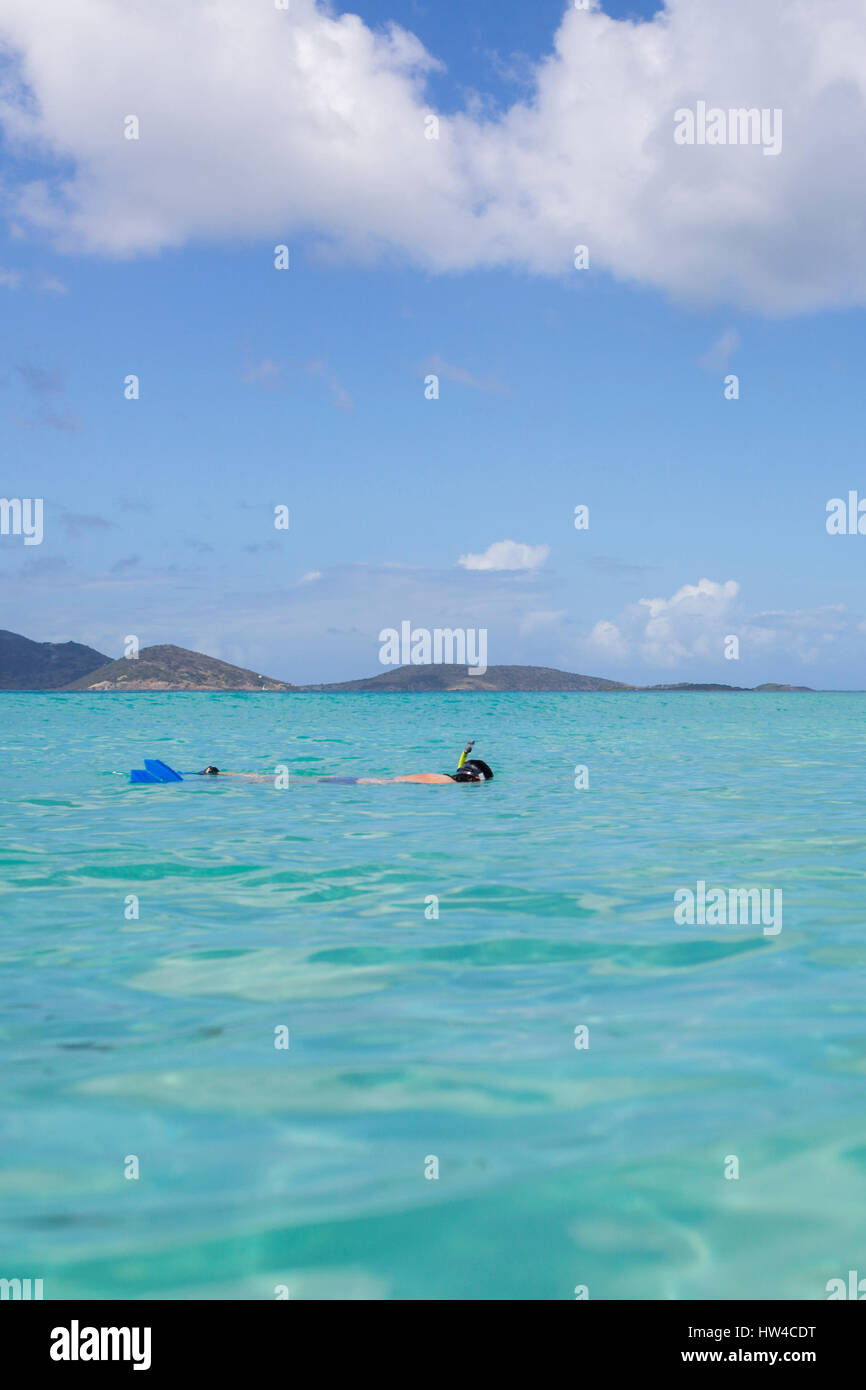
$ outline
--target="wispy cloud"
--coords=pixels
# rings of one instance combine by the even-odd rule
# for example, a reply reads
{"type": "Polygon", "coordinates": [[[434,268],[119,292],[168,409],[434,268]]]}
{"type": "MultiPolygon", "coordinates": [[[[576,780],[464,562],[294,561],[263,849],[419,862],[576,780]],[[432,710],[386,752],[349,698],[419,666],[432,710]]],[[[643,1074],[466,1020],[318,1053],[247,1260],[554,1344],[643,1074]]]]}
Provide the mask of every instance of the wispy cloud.
{"type": "Polygon", "coordinates": [[[423,370],[425,374],[432,373],[442,378],[476,390],[498,394],[507,394],[507,388],[503,382],[493,375],[478,376],[466,368],[449,362],[438,354],[434,354],[424,363],[423,370]]]}
{"type": "Polygon", "coordinates": [[[327,387],[332,401],[337,408],[348,411],[354,409],[354,400],[324,358],[315,358],[305,362],[281,362],[268,356],[256,361],[249,361],[239,375],[244,384],[272,390],[292,391],[292,378],[299,373],[318,379],[327,387]]]}
{"type": "Polygon", "coordinates": [[[75,536],[85,533],[108,530],[114,527],[115,523],[105,518],[95,514],[79,514],[66,511],[61,515],[61,521],[68,534],[75,536]]]}
{"type": "Polygon", "coordinates": [[[279,548],[281,542],[275,537],[270,537],[268,540],[259,542],[245,544],[243,547],[244,552],[250,554],[258,554],[273,551],[279,548]]]}
{"type": "Polygon", "coordinates": [[[556,610],[542,610],[530,612],[518,620],[517,630],[521,636],[528,636],[557,627],[568,616],[566,608],[556,610]]]}
{"type": "Polygon", "coordinates": [[[354,399],[342,385],[335,374],[323,359],[315,359],[302,365],[302,370],[314,377],[321,379],[328,387],[333,403],[341,410],[352,410],[354,406],[354,399]]]}
{"type": "Polygon", "coordinates": [[[616,577],[637,579],[657,567],[652,565],[638,564],[623,561],[615,557],[601,555],[588,558],[586,562],[588,567],[602,574],[616,577]]]}
{"type": "Polygon", "coordinates": [[[741,345],[740,336],[736,329],[730,328],[722,332],[707,351],[698,359],[699,365],[708,370],[721,372],[725,370],[730,359],[741,345]]]}
{"type": "Polygon", "coordinates": [[[125,512],[129,512],[145,514],[151,514],[156,510],[152,503],[147,503],[134,499],[122,498],[119,503],[120,508],[125,512]]]}
{"type": "Polygon", "coordinates": [[[46,369],[30,363],[15,364],[15,369],[30,392],[35,395],[40,396],[59,394],[63,391],[63,385],[62,374],[57,370],[46,369]]]}
{"type": "Polygon", "coordinates": [[[268,387],[277,387],[283,384],[283,370],[281,365],[272,358],[264,358],[256,362],[251,362],[247,364],[240,374],[240,380],[246,384],[268,387]]]}
{"type": "Polygon", "coordinates": [[[137,554],[124,557],[115,562],[110,571],[113,574],[119,574],[139,566],[141,562],[141,556],[137,554]]]}
{"type": "Polygon", "coordinates": [[[13,416],[14,422],[23,428],[31,429],[46,427],[66,432],[76,432],[80,427],[80,418],[74,409],[61,401],[64,390],[62,373],[56,369],[50,369],[28,362],[15,363],[15,371],[36,404],[36,415],[32,417],[13,416]]]}
{"type": "MultiPolygon", "coordinates": [[[[0,287],[16,290],[32,280],[21,271],[0,268],[0,287]]],[[[68,286],[60,279],[53,275],[42,275],[36,283],[36,287],[39,291],[64,295],[68,294],[68,286]]]]}
{"type": "Polygon", "coordinates": [[[25,417],[17,415],[10,416],[11,421],[22,429],[32,430],[42,428],[49,428],[68,433],[73,433],[79,431],[81,424],[80,416],[73,409],[56,410],[43,406],[34,417],[25,417]]]}

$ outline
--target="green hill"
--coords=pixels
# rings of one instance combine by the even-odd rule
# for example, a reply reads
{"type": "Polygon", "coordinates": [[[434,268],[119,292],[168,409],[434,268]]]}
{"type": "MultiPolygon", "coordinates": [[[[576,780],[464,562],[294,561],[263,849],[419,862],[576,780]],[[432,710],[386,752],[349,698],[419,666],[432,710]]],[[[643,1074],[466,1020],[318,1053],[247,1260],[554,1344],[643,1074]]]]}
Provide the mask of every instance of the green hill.
{"type": "Polygon", "coordinates": [[[108,662],[64,687],[70,691],[135,691],[150,690],[227,691],[234,690],[247,691],[262,690],[285,691],[295,688],[290,685],[196,652],[172,645],[155,645],[142,648],[137,659],[125,658],[108,662]]]}
{"type": "Polygon", "coordinates": [[[374,677],[326,685],[309,685],[298,688],[305,691],[390,693],[403,692],[419,693],[441,691],[595,691],[628,690],[632,687],[610,680],[566,672],[551,667],[491,665],[483,675],[469,675],[469,667],[452,664],[405,666],[389,669],[374,677]]]}
{"type": "Polygon", "coordinates": [[[51,690],[61,688],[101,666],[109,660],[105,655],[89,647],[73,642],[57,643],[37,642],[10,631],[0,630],[0,690],[51,690]]]}

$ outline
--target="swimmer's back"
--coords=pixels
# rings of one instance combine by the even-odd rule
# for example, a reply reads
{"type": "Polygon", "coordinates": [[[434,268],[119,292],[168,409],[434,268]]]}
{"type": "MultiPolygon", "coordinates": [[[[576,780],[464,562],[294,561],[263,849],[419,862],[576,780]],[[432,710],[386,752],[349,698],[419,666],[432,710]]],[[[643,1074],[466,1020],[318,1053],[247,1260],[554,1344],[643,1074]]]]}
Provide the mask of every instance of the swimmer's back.
{"type": "Polygon", "coordinates": [[[454,779],[448,775],[437,773],[423,773],[400,776],[393,779],[396,782],[400,782],[430,784],[444,784],[453,782],[454,779]]]}

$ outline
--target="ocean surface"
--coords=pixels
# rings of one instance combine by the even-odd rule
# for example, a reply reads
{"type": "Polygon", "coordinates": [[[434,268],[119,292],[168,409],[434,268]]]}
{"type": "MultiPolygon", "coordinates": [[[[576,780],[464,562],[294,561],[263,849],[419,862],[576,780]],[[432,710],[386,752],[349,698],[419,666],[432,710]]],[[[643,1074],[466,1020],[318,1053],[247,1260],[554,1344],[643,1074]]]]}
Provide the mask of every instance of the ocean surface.
{"type": "Polygon", "coordinates": [[[584,1288],[590,1299],[824,1299],[826,1281],[866,1267],[866,697],[862,694],[1,695],[0,1277],[43,1278],[45,1298],[273,1299],[279,1287],[295,1299],[573,1299],[584,1288]],[[783,930],[674,922],[674,893],[697,886],[782,890],[783,930]],[[467,736],[497,774],[486,786],[322,786],[315,776],[451,771],[467,736]],[[149,755],[180,769],[291,770],[289,785],[197,778],[182,785],[130,786],[126,776],[149,755]],[[585,766],[590,785],[575,789],[575,767],[585,766]]]}

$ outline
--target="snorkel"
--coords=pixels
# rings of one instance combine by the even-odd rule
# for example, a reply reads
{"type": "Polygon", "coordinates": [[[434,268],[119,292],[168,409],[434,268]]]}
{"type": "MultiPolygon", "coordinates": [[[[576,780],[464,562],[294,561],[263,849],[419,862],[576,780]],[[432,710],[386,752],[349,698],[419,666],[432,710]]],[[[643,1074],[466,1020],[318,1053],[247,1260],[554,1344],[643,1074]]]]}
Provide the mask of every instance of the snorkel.
{"type": "Polygon", "coordinates": [[[457,766],[457,770],[461,769],[469,754],[473,750],[475,739],[468,741],[465,746],[461,755],[457,766]]]}

